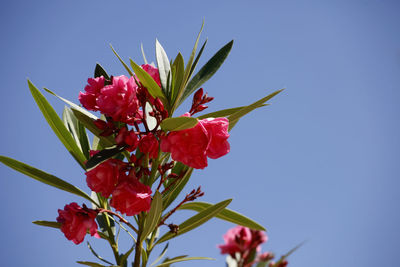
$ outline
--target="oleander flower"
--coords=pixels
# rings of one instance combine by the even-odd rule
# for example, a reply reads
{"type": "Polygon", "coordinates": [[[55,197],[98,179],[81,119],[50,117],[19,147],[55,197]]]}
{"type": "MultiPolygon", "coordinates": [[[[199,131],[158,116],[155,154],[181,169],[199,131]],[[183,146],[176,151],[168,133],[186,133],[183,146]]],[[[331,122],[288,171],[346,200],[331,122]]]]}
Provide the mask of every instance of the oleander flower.
{"type": "Polygon", "coordinates": [[[139,105],[136,94],[138,86],[133,76],[129,78],[122,75],[113,77],[112,84],[106,86],[102,88],[96,99],[96,103],[100,112],[106,115],[111,117],[115,121],[124,122],[129,124],[133,123],[139,111],[139,105]]]}
{"type": "Polygon", "coordinates": [[[157,158],[159,145],[157,138],[151,133],[149,133],[140,139],[139,144],[138,146],[140,151],[144,153],[148,153],[149,154],[149,158],[153,158],[153,159],[157,158]]]}
{"type": "Polygon", "coordinates": [[[133,216],[143,211],[147,211],[150,209],[151,199],[151,194],[152,192],[150,187],[141,183],[138,179],[131,179],[123,182],[119,184],[113,192],[110,204],[114,208],[121,213],[125,214],[128,216],[133,216]]]}
{"type": "Polygon", "coordinates": [[[101,193],[103,197],[108,198],[115,188],[121,177],[126,176],[122,169],[125,165],[125,163],[119,160],[115,159],[110,159],[105,161],[89,171],[85,173],[87,178],[86,179],[87,184],[90,189],[98,193],[101,193]]]}
{"type": "Polygon", "coordinates": [[[61,230],[64,234],[67,239],[72,241],[76,244],[80,244],[83,240],[88,230],[91,236],[99,237],[97,230],[98,227],[95,221],[97,215],[97,211],[87,208],[85,204],[81,208],[77,203],[73,202],[64,206],[63,210],[59,209],[58,211],[59,215],[56,220],[61,224],[61,230]]]}
{"type": "MultiPolygon", "coordinates": [[[[161,143],[161,149],[165,152],[171,152],[172,159],[179,161],[191,167],[198,169],[203,169],[208,166],[207,160],[207,156],[214,159],[218,158],[226,154],[231,150],[227,140],[229,136],[228,131],[229,121],[225,118],[206,118],[208,119],[199,120],[198,124],[192,128],[183,130],[170,132],[167,136],[162,138],[161,143]]],[[[187,113],[182,116],[191,116],[187,113]]]]}
{"type": "Polygon", "coordinates": [[[160,79],[159,72],[158,68],[151,66],[153,65],[148,64],[145,64],[141,65],[142,69],[146,71],[156,82],[161,88],[161,83],[160,79]]]}
{"type": "Polygon", "coordinates": [[[267,237],[264,232],[250,229],[246,227],[242,226],[237,226],[231,229],[222,237],[226,243],[218,246],[221,250],[221,254],[230,254],[233,258],[238,251],[243,257],[250,255],[250,252],[254,249],[259,252],[261,248],[260,245],[267,241],[267,237]]]}
{"type": "Polygon", "coordinates": [[[80,102],[86,109],[94,111],[97,111],[99,108],[96,102],[96,100],[101,90],[104,86],[105,82],[105,78],[102,76],[95,78],[88,78],[87,82],[89,83],[84,87],[85,92],[80,92],[78,97],[80,102]]]}
{"type": "Polygon", "coordinates": [[[206,129],[210,139],[209,145],[207,149],[206,153],[209,158],[216,159],[225,155],[230,152],[230,145],[227,140],[230,136],[228,132],[229,124],[229,119],[222,117],[218,118],[210,118],[204,119],[200,121],[206,129]]]}

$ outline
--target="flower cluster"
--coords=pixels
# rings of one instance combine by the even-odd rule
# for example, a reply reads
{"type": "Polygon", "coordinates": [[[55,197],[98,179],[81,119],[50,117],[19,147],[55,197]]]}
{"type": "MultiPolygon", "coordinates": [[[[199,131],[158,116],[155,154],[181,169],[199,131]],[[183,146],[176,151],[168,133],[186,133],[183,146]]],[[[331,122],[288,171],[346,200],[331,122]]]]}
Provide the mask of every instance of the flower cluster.
{"type": "Polygon", "coordinates": [[[283,258],[277,262],[273,262],[274,255],[270,252],[261,253],[261,244],[265,243],[268,239],[265,233],[261,231],[252,229],[242,226],[236,226],[228,231],[223,237],[225,244],[219,245],[220,251],[221,249],[221,254],[228,254],[230,258],[228,260],[228,267],[230,261],[234,262],[235,266],[244,267],[250,267],[257,263],[266,263],[270,267],[283,267],[287,266],[288,262],[283,258]]]}
{"type": "MultiPolygon", "coordinates": [[[[101,162],[86,172],[86,181],[89,188],[105,199],[109,199],[109,205],[122,214],[129,216],[134,216],[140,213],[149,211],[151,206],[152,190],[147,179],[150,174],[152,165],[162,152],[170,152],[173,162],[160,166],[159,173],[164,174],[172,169],[176,160],[193,168],[202,169],[207,166],[207,157],[214,159],[221,157],[229,152],[230,146],[227,140],[229,136],[228,132],[229,122],[226,118],[212,118],[202,119],[192,128],[166,133],[160,129],[160,125],[164,119],[168,118],[168,112],[160,99],[152,97],[147,88],[143,86],[138,77],[115,76],[107,79],[103,76],[94,78],[89,78],[84,91],[79,93],[79,100],[86,109],[93,111],[98,111],[105,116],[106,120],[97,120],[92,123],[101,131],[101,136],[114,138],[115,144],[123,150],[130,152],[137,151],[135,154],[131,154],[127,163],[117,158],[110,158],[101,162]],[[156,125],[152,127],[149,126],[149,116],[156,120],[156,125]]],[[[82,242],[84,234],[83,230],[89,221],[75,220],[74,229],[79,227],[80,231],[71,230],[67,220],[59,220],[62,225],[61,229],[68,238],[73,239],[76,244],[82,242]]],[[[205,103],[210,102],[213,98],[203,94],[203,89],[199,89],[194,96],[191,111],[182,116],[188,117],[205,109],[205,103]]],[[[146,71],[159,86],[161,86],[160,78],[158,69],[145,63],[141,68],[146,71]]],[[[70,211],[70,218],[80,218],[80,213],[70,211]]],[[[179,174],[170,173],[167,177],[179,178],[179,174]]],[[[94,157],[100,151],[90,151],[90,156],[94,157]]],[[[87,208],[81,208],[74,203],[73,207],[78,207],[93,215],[87,208]]],[[[91,231],[98,225],[91,223],[91,231]]],[[[92,215],[91,220],[95,219],[92,215]]]]}

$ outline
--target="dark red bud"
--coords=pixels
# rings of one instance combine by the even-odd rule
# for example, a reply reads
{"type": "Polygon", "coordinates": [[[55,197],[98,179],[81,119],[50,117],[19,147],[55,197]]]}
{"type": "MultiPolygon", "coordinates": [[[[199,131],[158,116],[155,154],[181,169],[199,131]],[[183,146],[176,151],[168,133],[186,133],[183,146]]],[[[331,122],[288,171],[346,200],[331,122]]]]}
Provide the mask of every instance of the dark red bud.
{"type": "Polygon", "coordinates": [[[200,89],[195,92],[197,93],[195,93],[193,98],[193,102],[196,103],[200,102],[203,95],[203,88],[200,88],[200,89]]]}

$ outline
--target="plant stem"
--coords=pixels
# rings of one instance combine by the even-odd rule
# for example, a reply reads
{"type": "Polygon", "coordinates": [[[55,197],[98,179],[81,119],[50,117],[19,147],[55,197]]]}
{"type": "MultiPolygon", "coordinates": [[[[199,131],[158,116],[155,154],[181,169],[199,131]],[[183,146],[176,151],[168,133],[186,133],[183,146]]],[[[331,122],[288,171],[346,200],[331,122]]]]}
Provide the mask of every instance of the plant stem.
{"type": "Polygon", "coordinates": [[[141,252],[142,248],[142,243],[141,236],[143,228],[143,220],[144,222],[143,214],[139,214],[141,215],[138,215],[139,225],[139,229],[137,234],[137,238],[135,250],[135,254],[134,265],[133,267],[140,267],[141,252]]]}

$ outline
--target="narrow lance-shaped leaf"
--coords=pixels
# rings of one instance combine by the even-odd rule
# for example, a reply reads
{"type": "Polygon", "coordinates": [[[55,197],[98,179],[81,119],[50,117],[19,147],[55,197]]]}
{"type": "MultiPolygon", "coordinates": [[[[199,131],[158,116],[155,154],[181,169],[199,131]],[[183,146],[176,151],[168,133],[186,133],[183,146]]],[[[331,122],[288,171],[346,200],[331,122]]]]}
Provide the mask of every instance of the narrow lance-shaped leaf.
{"type": "Polygon", "coordinates": [[[57,136],[71,154],[82,167],[85,168],[84,163],[86,159],[84,155],[74,140],[72,136],[66,128],[64,124],[52,107],[38,89],[28,80],[28,85],[33,96],[39,108],[52,129],[57,136]]]}
{"type": "Polygon", "coordinates": [[[88,170],[93,168],[99,164],[118,154],[119,153],[123,152],[125,149],[124,147],[118,146],[112,146],[114,147],[109,147],[104,149],[97,153],[89,159],[86,163],[86,167],[88,170]]]}
{"type": "MultiPolygon", "coordinates": [[[[37,225],[42,226],[43,226],[51,228],[60,229],[61,227],[61,223],[56,222],[52,221],[46,221],[42,220],[40,221],[35,221],[31,222],[37,225]]],[[[108,237],[103,234],[102,232],[98,231],[99,236],[103,239],[108,240],[108,237]]]]}
{"type": "Polygon", "coordinates": [[[114,264],[110,262],[103,258],[99,255],[98,254],[92,247],[88,241],[87,244],[87,245],[89,249],[95,257],[96,257],[100,260],[108,264],[112,265],[114,264]]]}
{"type": "Polygon", "coordinates": [[[70,109],[69,108],[65,106],[63,111],[63,115],[62,116],[65,127],[68,129],[75,141],[78,146],[81,150],[83,152],[82,148],[81,147],[79,135],[78,131],[78,122],[77,120],[70,109]]]}
{"type": "Polygon", "coordinates": [[[176,117],[174,118],[168,118],[163,120],[160,125],[162,130],[167,131],[177,131],[192,128],[197,125],[198,121],[198,119],[197,118],[189,117],[176,117]]]}
{"type": "MultiPolygon", "coordinates": [[[[235,224],[240,225],[256,230],[266,231],[266,230],[263,226],[252,220],[241,214],[229,209],[225,209],[215,216],[215,217],[223,220],[231,222],[235,224]]],[[[193,210],[199,212],[200,212],[212,206],[212,204],[204,202],[189,202],[191,203],[186,203],[182,205],[179,209],[189,210],[193,210]]]]}
{"type": "Polygon", "coordinates": [[[109,76],[102,66],[98,63],[97,63],[95,68],[94,75],[95,79],[97,77],[103,76],[105,79],[110,80],[110,77],[109,76]]]}
{"type": "Polygon", "coordinates": [[[168,106],[169,104],[164,94],[161,89],[151,76],[137,64],[132,60],[130,60],[130,62],[131,66],[139,80],[152,96],[156,98],[157,97],[163,102],[165,106],[168,106]]]}
{"type": "Polygon", "coordinates": [[[150,266],[150,267],[154,265],[160,261],[164,256],[166,253],[168,249],[169,243],[167,243],[164,248],[160,254],[154,261],[150,266]]]}
{"type": "Polygon", "coordinates": [[[198,44],[202,30],[204,25],[204,20],[201,27],[201,28],[199,32],[194,46],[189,59],[186,66],[183,78],[181,85],[177,91],[176,94],[177,95],[175,99],[173,104],[171,104],[172,107],[171,112],[172,110],[172,114],[177,107],[178,107],[181,102],[180,100],[183,95],[187,82],[190,78],[190,75],[192,66],[195,56],[198,44]]]}
{"type": "Polygon", "coordinates": [[[134,76],[133,72],[132,72],[128,66],[122,59],[114,49],[110,43],[110,46],[113,52],[118,59],[127,71],[131,76],[134,76]]]}
{"type": "Polygon", "coordinates": [[[184,258],[180,258],[168,260],[156,266],[157,267],[165,267],[170,265],[171,264],[184,261],[197,260],[215,260],[214,258],[204,257],[182,257],[184,258]]]}
{"type": "MultiPolygon", "coordinates": [[[[198,119],[213,118],[221,117],[225,117],[229,116],[246,107],[247,106],[243,106],[241,107],[231,108],[217,111],[201,115],[202,116],[197,117],[198,119]]],[[[264,104],[259,107],[268,106],[268,104],[264,104]]]]}
{"type": "MultiPolygon", "coordinates": [[[[102,130],[98,129],[94,123],[94,121],[93,117],[90,117],[83,113],[81,111],[74,108],[71,108],[76,118],[90,131],[96,136],[100,139],[100,144],[96,145],[98,147],[96,148],[107,146],[107,147],[112,146],[116,143],[112,136],[101,136],[102,130]]],[[[125,151],[122,151],[123,155],[127,158],[131,157],[130,156],[129,152],[125,151]]]]}
{"type": "Polygon", "coordinates": [[[174,103],[180,88],[183,81],[184,75],[184,70],[185,66],[184,65],[184,61],[183,57],[181,53],[178,53],[178,54],[173,63],[173,68],[172,68],[174,80],[173,78],[173,86],[171,90],[171,103],[174,103]]]}
{"type": "Polygon", "coordinates": [[[213,76],[223,63],[229,54],[233,45],[233,40],[232,40],[218,51],[200,70],[191,80],[188,84],[185,90],[181,99],[180,98],[180,103],[182,102],[199,87],[213,76]]]}
{"type": "Polygon", "coordinates": [[[145,64],[148,64],[148,61],[147,61],[143,46],[143,43],[141,43],[141,50],[143,58],[145,64]]]}
{"type": "Polygon", "coordinates": [[[229,129],[230,131],[233,127],[241,117],[247,114],[257,108],[262,106],[266,101],[270,100],[270,99],[278,94],[284,90],[282,89],[277,91],[276,91],[265,97],[255,102],[250,105],[244,107],[238,111],[234,113],[228,117],[229,121],[229,129]]]}
{"type": "MultiPolygon", "coordinates": [[[[164,210],[168,208],[172,202],[176,199],[187,183],[188,182],[193,171],[193,168],[189,168],[185,170],[185,175],[181,178],[164,194],[163,199],[163,208],[164,210]]],[[[178,162],[178,164],[182,164],[183,165],[182,163],[178,162]]]]}
{"type": "Polygon", "coordinates": [[[151,203],[151,207],[149,213],[147,214],[142,234],[142,240],[147,237],[150,233],[152,233],[157,226],[160,220],[162,212],[163,205],[162,202],[162,197],[160,193],[161,192],[156,191],[153,198],[151,203]]]}
{"type": "Polygon", "coordinates": [[[47,88],[44,88],[45,91],[55,96],[67,104],[73,109],[77,110],[81,113],[82,113],[86,116],[91,118],[95,120],[97,119],[97,117],[85,109],[74,103],[73,102],[66,99],[58,95],[52,91],[47,88]]]}
{"type": "Polygon", "coordinates": [[[171,71],[171,69],[168,57],[164,49],[157,39],[156,40],[156,57],[160,79],[162,87],[164,90],[164,92],[168,92],[167,91],[168,86],[167,79],[168,76],[171,71]]]}
{"type": "Polygon", "coordinates": [[[169,232],[165,234],[158,240],[156,244],[158,244],[166,241],[170,239],[183,234],[198,227],[206,222],[215,216],[228,205],[232,200],[233,199],[229,199],[224,201],[223,201],[216,204],[200,212],[179,225],[179,230],[177,234],[169,232]]]}
{"type": "Polygon", "coordinates": [[[49,185],[57,188],[74,194],[82,197],[92,202],[94,201],[88,195],[80,189],[61,179],[55,176],[21,162],[11,158],[3,156],[0,156],[0,162],[11,168],[28,176],[36,180],[49,185]]]}
{"type": "Polygon", "coordinates": [[[199,51],[199,52],[192,64],[189,76],[190,78],[191,76],[195,70],[195,69],[202,54],[206,45],[208,40],[206,39],[203,44],[199,51]]]}
{"type": "Polygon", "coordinates": [[[106,266],[95,262],[83,261],[77,261],[78,264],[89,266],[94,267],[118,267],[116,266],[108,266],[108,265],[106,266]]]}

